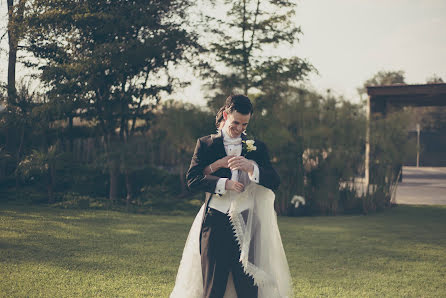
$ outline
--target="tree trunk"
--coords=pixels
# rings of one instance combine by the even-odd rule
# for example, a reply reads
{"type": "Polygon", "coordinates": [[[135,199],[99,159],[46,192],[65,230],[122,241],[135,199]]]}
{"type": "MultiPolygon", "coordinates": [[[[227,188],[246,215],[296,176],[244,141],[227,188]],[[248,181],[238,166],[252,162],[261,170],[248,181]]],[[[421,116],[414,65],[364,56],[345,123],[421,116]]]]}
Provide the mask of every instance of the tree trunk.
{"type": "Polygon", "coordinates": [[[8,58],[8,99],[12,100],[17,96],[17,91],[15,86],[16,78],[17,50],[19,41],[17,26],[20,21],[17,20],[23,16],[24,6],[24,1],[19,1],[18,6],[17,15],[14,15],[14,0],[7,0],[8,10],[8,45],[9,49],[8,58]]]}
{"type": "MultiPolygon", "coordinates": [[[[14,20],[14,0],[7,0],[8,16],[8,45],[9,49],[8,58],[8,70],[7,85],[8,101],[13,103],[16,99],[17,92],[16,89],[16,67],[17,57],[18,39],[15,21],[14,20]]],[[[23,147],[25,129],[25,126],[23,126],[20,138],[20,144],[17,152],[16,159],[17,168],[20,161],[21,153],[23,147]]],[[[16,174],[16,189],[19,185],[19,178],[16,174]]],[[[23,8],[19,9],[19,14],[23,14],[23,8]]]]}
{"type": "Polygon", "coordinates": [[[285,198],[281,200],[281,206],[280,215],[286,214],[287,204],[287,198],[285,198]]]}
{"type": "Polygon", "coordinates": [[[246,8],[246,1],[244,0],[243,3],[243,15],[242,36],[242,46],[243,46],[242,50],[243,60],[243,78],[244,76],[243,86],[244,94],[247,95],[248,89],[248,61],[249,57],[248,56],[245,37],[246,29],[246,17],[247,19],[246,13],[247,15],[246,8]]]}
{"type": "Polygon", "coordinates": [[[16,77],[16,72],[17,50],[17,45],[18,45],[16,33],[13,29],[13,18],[14,0],[7,0],[8,14],[8,43],[9,47],[8,68],[7,88],[8,93],[8,97],[11,101],[16,95],[16,89],[15,85],[16,77]]]}
{"type": "Polygon", "coordinates": [[[183,162],[180,161],[179,164],[179,173],[181,184],[181,192],[183,196],[185,194],[187,189],[186,190],[185,175],[184,170],[184,166],[183,162]]]}
{"type": "Polygon", "coordinates": [[[73,153],[73,117],[74,116],[70,115],[68,120],[68,132],[69,148],[69,152],[72,153],[73,153]]]}
{"type": "Polygon", "coordinates": [[[113,160],[114,161],[110,161],[110,165],[109,169],[110,179],[109,198],[111,202],[117,202],[118,200],[119,194],[118,190],[119,190],[118,186],[119,178],[119,172],[118,165],[117,161],[113,160]]]}
{"type": "Polygon", "coordinates": [[[126,192],[127,192],[126,199],[126,204],[127,208],[129,207],[133,194],[133,188],[131,176],[131,172],[130,174],[127,170],[125,174],[126,192]]]}
{"type": "Polygon", "coordinates": [[[110,183],[109,188],[109,199],[110,203],[117,202],[119,195],[119,162],[118,158],[113,153],[113,148],[117,145],[115,141],[115,136],[110,134],[107,136],[103,137],[102,141],[104,146],[106,157],[107,155],[106,162],[106,166],[108,167],[110,183]]]}

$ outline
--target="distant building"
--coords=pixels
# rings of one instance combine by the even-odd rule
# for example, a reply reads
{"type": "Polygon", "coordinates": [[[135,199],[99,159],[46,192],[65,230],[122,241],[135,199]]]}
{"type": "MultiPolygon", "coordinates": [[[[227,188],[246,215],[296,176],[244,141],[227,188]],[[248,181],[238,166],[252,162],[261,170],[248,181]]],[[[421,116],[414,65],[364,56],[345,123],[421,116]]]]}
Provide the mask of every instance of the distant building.
{"type": "MultiPolygon", "coordinates": [[[[430,113],[430,122],[425,122],[425,128],[430,127],[429,132],[424,132],[425,138],[421,137],[424,133],[420,133],[420,142],[422,150],[420,157],[420,166],[446,166],[446,130],[441,128],[446,117],[441,116],[442,111],[446,112],[446,83],[432,83],[430,84],[408,85],[401,84],[399,85],[377,86],[371,86],[367,87],[369,117],[378,113],[384,115],[408,107],[430,107],[420,111],[419,116],[422,114],[430,113]]],[[[368,180],[370,143],[366,142],[366,159],[365,163],[366,173],[366,182],[368,180]]],[[[417,118],[416,113],[413,118],[417,118]]],[[[414,129],[407,128],[409,131],[414,129]]]]}

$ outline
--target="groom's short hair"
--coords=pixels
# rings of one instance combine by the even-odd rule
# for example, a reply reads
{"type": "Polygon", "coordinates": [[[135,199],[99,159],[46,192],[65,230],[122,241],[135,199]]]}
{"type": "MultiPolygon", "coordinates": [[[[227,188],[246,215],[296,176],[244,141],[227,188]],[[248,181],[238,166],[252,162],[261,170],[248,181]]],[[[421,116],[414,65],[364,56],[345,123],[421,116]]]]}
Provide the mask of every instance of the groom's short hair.
{"type": "Polygon", "coordinates": [[[245,115],[254,113],[253,112],[253,108],[252,104],[250,100],[247,96],[241,94],[237,94],[235,95],[231,95],[226,99],[225,106],[225,110],[227,113],[231,113],[234,111],[236,111],[240,113],[245,115]]]}

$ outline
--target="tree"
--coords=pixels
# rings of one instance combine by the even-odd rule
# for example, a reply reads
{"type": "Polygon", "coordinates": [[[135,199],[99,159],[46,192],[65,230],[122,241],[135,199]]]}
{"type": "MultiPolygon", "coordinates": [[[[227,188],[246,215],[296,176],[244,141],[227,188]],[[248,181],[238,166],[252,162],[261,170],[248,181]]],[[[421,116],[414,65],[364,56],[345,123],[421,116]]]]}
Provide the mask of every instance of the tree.
{"type": "Polygon", "coordinates": [[[431,75],[433,76],[427,78],[426,81],[427,84],[435,84],[444,83],[443,79],[439,76],[435,74],[431,75]]]}
{"type": "MultiPolygon", "coordinates": [[[[36,133],[37,129],[41,123],[41,121],[37,121],[33,114],[33,110],[38,105],[36,93],[30,90],[30,85],[21,81],[17,86],[18,88],[14,90],[14,95],[11,97],[7,96],[1,101],[6,102],[6,107],[1,116],[1,124],[6,129],[5,133],[6,143],[5,149],[9,151],[15,158],[15,166],[17,167],[22,159],[28,144],[27,140],[29,140],[32,133],[36,133]]],[[[16,174],[16,187],[19,187],[19,178],[16,174]]]]}
{"type": "Polygon", "coordinates": [[[99,136],[103,137],[107,160],[106,166],[110,175],[110,199],[114,201],[118,199],[119,157],[119,146],[123,143],[127,143],[132,136],[150,129],[154,109],[158,106],[162,92],[169,93],[180,83],[170,77],[169,66],[188,60],[198,47],[195,35],[185,30],[183,24],[191,3],[187,0],[155,0],[149,1],[137,0],[130,3],[124,0],[108,1],[104,0],[96,1],[90,0],[79,2],[64,0],[50,2],[43,0],[36,0],[26,18],[31,29],[27,35],[28,49],[41,61],[38,65],[42,71],[41,78],[49,89],[48,95],[51,101],[68,101],[72,104],[66,114],[77,116],[90,122],[99,136]]]}
{"type": "Polygon", "coordinates": [[[8,55],[8,68],[7,87],[8,97],[11,101],[16,95],[16,69],[17,57],[18,43],[23,34],[23,27],[22,25],[25,6],[25,0],[19,0],[19,2],[14,5],[14,0],[7,0],[8,18],[8,46],[9,50],[8,55]]]}
{"type": "MultiPolygon", "coordinates": [[[[283,129],[284,122],[279,119],[279,110],[285,106],[284,100],[294,91],[298,82],[302,81],[314,68],[306,61],[296,56],[284,57],[274,55],[274,47],[291,47],[298,42],[301,32],[300,28],[295,25],[293,18],[295,14],[296,1],[248,0],[225,1],[226,18],[207,17],[208,33],[213,33],[209,48],[212,70],[205,73],[206,77],[213,78],[209,88],[215,92],[209,100],[208,105],[214,112],[218,110],[228,95],[235,92],[242,92],[249,95],[254,105],[255,110],[248,130],[271,146],[272,159],[277,159],[277,155],[285,152],[283,141],[292,138],[279,138],[290,134],[283,129]]],[[[294,181],[288,185],[298,186],[291,192],[298,193],[303,192],[303,175],[299,175],[302,179],[296,177],[294,171],[291,176],[294,181]]],[[[301,155],[297,154],[289,159],[298,171],[303,170],[298,161],[301,155]]],[[[283,213],[287,208],[287,202],[285,198],[280,204],[279,208],[283,213]]],[[[300,142],[296,147],[302,151],[303,146],[300,142]]]]}
{"type": "Polygon", "coordinates": [[[223,20],[222,18],[206,16],[207,32],[212,34],[212,39],[209,45],[209,51],[213,67],[211,71],[205,72],[206,77],[210,77],[214,79],[210,85],[211,89],[217,90],[217,95],[210,101],[210,105],[213,109],[220,107],[224,97],[234,90],[246,94],[253,92],[264,92],[271,79],[282,84],[287,84],[301,80],[313,69],[308,62],[297,57],[287,58],[266,54],[267,51],[279,46],[292,46],[298,42],[302,30],[293,23],[296,5],[294,1],[287,0],[283,1],[267,0],[234,0],[225,2],[226,16],[223,20]]]}
{"type": "Polygon", "coordinates": [[[278,171],[281,178],[281,185],[276,195],[276,209],[279,214],[292,214],[294,208],[290,203],[291,198],[296,195],[304,197],[306,201],[305,209],[312,213],[336,214],[341,209],[340,190],[343,183],[350,183],[360,174],[363,163],[364,153],[363,149],[365,130],[365,114],[360,104],[354,104],[334,96],[330,93],[323,95],[305,88],[290,87],[279,90],[283,93],[282,99],[272,106],[269,110],[258,109],[259,105],[257,100],[256,110],[249,125],[248,134],[252,133],[257,137],[267,143],[270,150],[273,165],[278,171]]]}
{"type": "Polygon", "coordinates": [[[32,153],[27,156],[22,160],[18,166],[16,171],[18,176],[25,178],[28,178],[34,175],[44,175],[45,177],[48,197],[48,203],[54,203],[54,191],[56,184],[56,172],[57,168],[60,168],[63,160],[63,154],[59,150],[57,145],[51,145],[46,152],[35,150],[33,150],[32,153]]]}
{"type": "Polygon", "coordinates": [[[366,86],[382,86],[400,84],[406,84],[405,81],[405,72],[401,70],[397,71],[380,71],[373,76],[373,77],[369,79],[364,82],[363,86],[357,89],[359,94],[361,95],[366,94],[367,90],[366,86]]]}
{"type": "Polygon", "coordinates": [[[407,160],[407,156],[415,155],[416,146],[413,139],[411,141],[407,135],[407,128],[412,117],[409,111],[400,110],[389,114],[385,117],[381,117],[373,118],[370,122],[371,130],[370,137],[371,151],[370,178],[371,184],[376,186],[379,189],[375,192],[382,192],[386,198],[384,202],[386,206],[390,206],[390,201],[394,187],[400,176],[400,170],[405,160],[407,160]]]}

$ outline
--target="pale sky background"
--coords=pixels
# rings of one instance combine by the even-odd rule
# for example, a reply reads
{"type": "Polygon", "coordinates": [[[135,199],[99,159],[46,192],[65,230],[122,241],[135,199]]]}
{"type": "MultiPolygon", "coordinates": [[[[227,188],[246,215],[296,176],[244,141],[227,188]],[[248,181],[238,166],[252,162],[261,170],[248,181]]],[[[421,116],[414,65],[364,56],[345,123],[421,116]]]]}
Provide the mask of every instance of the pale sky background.
{"type": "MultiPolygon", "coordinates": [[[[310,76],[308,85],[321,92],[331,89],[336,95],[342,95],[349,100],[358,101],[357,87],[380,70],[403,70],[406,74],[406,80],[408,84],[425,83],[426,79],[435,74],[446,80],[446,0],[299,0],[295,21],[302,29],[303,35],[299,44],[294,48],[281,49],[287,56],[291,53],[299,57],[308,59],[318,70],[320,74],[310,76]]],[[[177,93],[175,98],[205,106],[200,80],[195,79],[190,87],[177,93]]],[[[7,82],[7,41],[6,37],[1,41],[0,70],[0,81],[7,82]]],[[[2,36],[6,25],[6,1],[0,1],[0,27],[2,36]]],[[[22,67],[18,67],[17,78],[26,75],[22,67]]]]}

